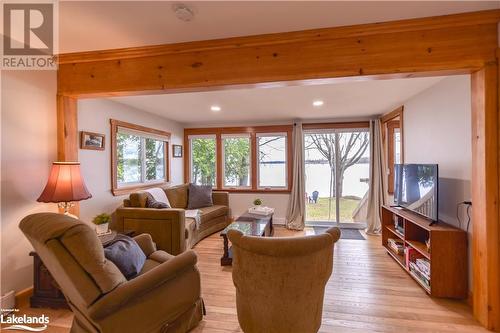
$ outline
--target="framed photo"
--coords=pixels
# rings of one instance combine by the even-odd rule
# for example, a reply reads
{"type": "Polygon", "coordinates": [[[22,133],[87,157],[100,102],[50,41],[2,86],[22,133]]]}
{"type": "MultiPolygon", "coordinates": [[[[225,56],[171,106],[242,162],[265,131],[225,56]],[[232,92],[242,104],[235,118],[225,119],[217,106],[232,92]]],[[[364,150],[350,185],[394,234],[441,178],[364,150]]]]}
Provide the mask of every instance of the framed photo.
{"type": "Polygon", "coordinates": [[[183,156],[183,152],[182,147],[183,149],[182,145],[172,145],[172,150],[174,159],[175,158],[179,158],[183,156]]]}
{"type": "Polygon", "coordinates": [[[105,148],[105,135],[103,134],[95,133],[91,132],[81,131],[80,134],[80,148],[82,149],[93,150],[104,150],[105,148]]]}

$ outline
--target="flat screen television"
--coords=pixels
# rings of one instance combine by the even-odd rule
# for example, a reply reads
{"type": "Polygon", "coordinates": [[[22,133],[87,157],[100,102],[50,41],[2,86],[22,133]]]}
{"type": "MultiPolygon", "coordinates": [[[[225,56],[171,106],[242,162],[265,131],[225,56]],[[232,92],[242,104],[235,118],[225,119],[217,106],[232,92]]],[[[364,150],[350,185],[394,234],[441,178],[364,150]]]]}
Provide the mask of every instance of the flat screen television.
{"type": "Polygon", "coordinates": [[[438,221],[438,164],[395,164],[394,173],[394,202],[396,206],[402,207],[408,209],[424,216],[435,222],[438,221]]]}

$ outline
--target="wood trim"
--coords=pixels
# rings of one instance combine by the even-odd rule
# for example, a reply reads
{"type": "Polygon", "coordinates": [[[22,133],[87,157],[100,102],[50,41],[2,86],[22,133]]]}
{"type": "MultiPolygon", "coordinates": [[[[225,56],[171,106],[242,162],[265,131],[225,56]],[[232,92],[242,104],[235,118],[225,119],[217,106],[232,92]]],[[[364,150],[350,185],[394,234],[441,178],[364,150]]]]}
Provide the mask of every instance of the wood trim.
{"type": "Polygon", "coordinates": [[[394,161],[393,142],[394,128],[399,127],[400,131],[401,163],[404,163],[404,104],[394,110],[385,114],[381,116],[380,120],[380,124],[382,132],[382,137],[384,153],[387,164],[387,168],[389,171],[387,178],[388,191],[389,195],[394,193],[394,161]],[[399,126],[395,126],[394,122],[396,118],[400,118],[396,121],[399,123],[399,126]]]}
{"type": "Polygon", "coordinates": [[[67,96],[57,95],[57,157],[58,161],[70,162],[73,161],[78,161],[78,143],[79,137],[78,133],[77,110],[77,99],[67,96]]]}
{"type": "Polygon", "coordinates": [[[499,72],[496,63],[489,63],[481,70],[473,74],[471,78],[472,96],[472,191],[473,212],[472,216],[473,226],[472,248],[473,262],[473,309],[474,317],[484,326],[491,330],[500,330],[500,290],[499,233],[499,207],[498,203],[499,195],[499,160],[499,137],[498,96],[499,92],[498,81],[499,72]]]}
{"type": "Polygon", "coordinates": [[[22,290],[15,294],[15,300],[16,308],[25,308],[30,307],[30,303],[29,299],[33,294],[33,287],[29,287],[27,288],[22,290]]]}
{"type": "Polygon", "coordinates": [[[383,115],[382,115],[380,119],[382,123],[384,123],[394,119],[395,118],[402,115],[404,110],[404,105],[402,105],[394,110],[383,115]]]}
{"type": "Polygon", "coordinates": [[[305,130],[322,129],[335,129],[358,128],[369,128],[369,122],[367,121],[361,121],[357,122],[340,122],[318,123],[303,123],[301,127],[305,130]]]}
{"type": "Polygon", "coordinates": [[[258,188],[257,175],[258,174],[257,169],[259,167],[257,162],[258,156],[258,154],[257,137],[255,132],[250,134],[251,148],[251,187],[252,189],[256,189],[258,188]]]}
{"type": "Polygon", "coordinates": [[[314,29],[302,31],[268,34],[203,41],[150,46],[70,53],[60,54],[58,58],[58,64],[61,65],[88,62],[117,60],[151,56],[156,56],[226,49],[237,47],[254,47],[280,44],[327,40],[332,39],[369,36],[379,34],[389,34],[409,32],[417,30],[422,31],[451,28],[474,26],[480,24],[496,24],[500,19],[500,10],[488,10],[475,12],[404,20],[329,28],[314,29]]]}
{"type": "Polygon", "coordinates": [[[135,124],[122,121],[113,119],[110,119],[111,123],[111,125],[117,127],[121,127],[139,131],[156,135],[166,137],[170,139],[172,133],[165,131],[151,128],[135,124]]]}
{"type": "Polygon", "coordinates": [[[311,84],[314,80],[358,76],[385,75],[411,76],[417,73],[444,71],[451,73],[469,73],[480,69],[486,61],[494,61],[497,44],[497,23],[500,19],[498,10],[461,16],[438,17],[345,27],[246,37],[129,49],[88,52],[70,55],[61,55],[58,73],[58,93],[79,97],[108,96],[142,93],[159,93],[189,91],[201,91],[245,85],[250,86],[298,81],[302,84],[311,84]],[[441,20],[449,22],[444,25],[441,20]],[[238,71],[230,70],[238,67],[238,71]]]}
{"type": "Polygon", "coordinates": [[[111,191],[114,196],[122,195],[134,192],[143,189],[157,187],[165,184],[170,181],[170,159],[169,152],[170,138],[171,134],[168,132],[151,128],[114,119],[110,119],[111,133],[111,191]],[[128,186],[118,187],[117,175],[116,171],[117,167],[117,147],[116,136],[119,127],[135,130],[146,133],[162,136],[169,139],[165,141],[164,149],[165,169],[165,176],[164,181],[136,184],[128,186]]]}
{"type": "Polygon", "coordinates": [[[215,190],[227,191],[234,193],[288,193],[291,191],[292,179],[292,137],[293,125],[274,125],[270,126],[257,126],[235,127],[193,128],[184,128],[184,144],[185,148],[184,161],[184,182],[189,183],[191,179],[190,171],[191,169],[189,136],[196,135],[216,135],[216,170],[217,170],[215,190]],[[258,150],[256,136],[261,133],[286,133],[287,137],[287,188],[258,188],[257,177],[257,160],[258,150]],[[223,186],[222,137],[223,134],[250,134],[251,154],[251,188],[228,188],[223,186]]]}

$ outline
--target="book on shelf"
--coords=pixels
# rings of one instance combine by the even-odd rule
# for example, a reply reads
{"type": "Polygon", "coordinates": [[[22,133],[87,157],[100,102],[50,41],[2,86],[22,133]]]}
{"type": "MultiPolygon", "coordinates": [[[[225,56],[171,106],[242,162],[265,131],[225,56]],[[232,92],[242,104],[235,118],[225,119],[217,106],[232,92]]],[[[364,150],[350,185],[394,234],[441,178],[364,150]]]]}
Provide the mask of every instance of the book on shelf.
{"type": "Polygon", "coordinates": [[[410,272],[411,272],[425,285],[430,288],[431,281],[430,276],[427,275],[421,272],[416,264],[417,263],[411,262],[409,263],[410,267],[410,272]]]}
{"type": "Polygon", "coordinates": [[[394,252],[399,255],[403,255],[404,253],[404,242],[398,239],[388,238],[387,240],[387,244],[390,249],[394,252]]]}

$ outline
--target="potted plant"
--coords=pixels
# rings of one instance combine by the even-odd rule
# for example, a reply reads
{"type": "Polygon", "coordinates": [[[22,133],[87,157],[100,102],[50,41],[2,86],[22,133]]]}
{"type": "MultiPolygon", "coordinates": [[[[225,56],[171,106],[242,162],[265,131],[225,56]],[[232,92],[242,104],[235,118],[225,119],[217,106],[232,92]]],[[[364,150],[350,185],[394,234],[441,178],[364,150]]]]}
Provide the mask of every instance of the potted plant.
{"type": "Polygon", "coordinates": [[[95,229],[97,234],[105,234],[108,232],[109,224],[110,220],[111,222],[111,217],[109,214],[103,213],[93,217],[95,218],[91,221],[95,224],[95,229]]]}
{"type": "Polygon", "coordinates": [[[259,206],[263,204],[263,202],[260,198],[256,198],[253,202],[253,203],[255,206],[259,206]]]}

